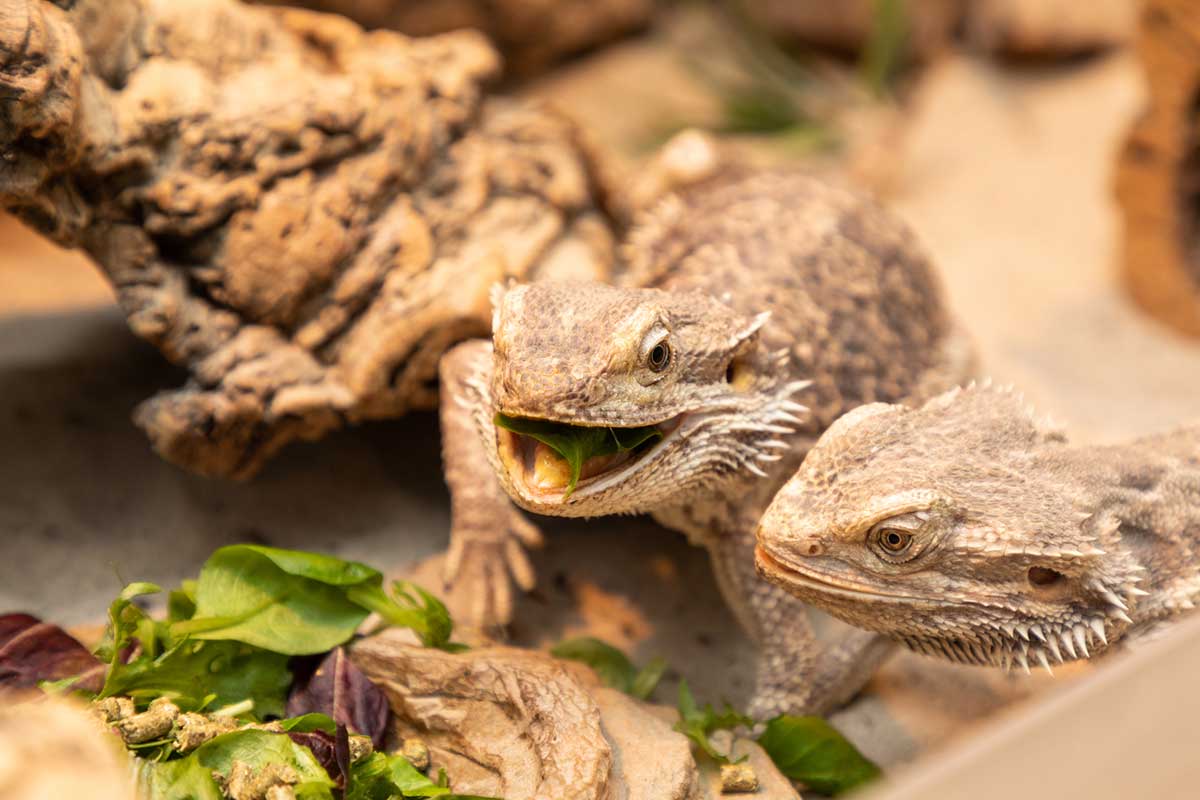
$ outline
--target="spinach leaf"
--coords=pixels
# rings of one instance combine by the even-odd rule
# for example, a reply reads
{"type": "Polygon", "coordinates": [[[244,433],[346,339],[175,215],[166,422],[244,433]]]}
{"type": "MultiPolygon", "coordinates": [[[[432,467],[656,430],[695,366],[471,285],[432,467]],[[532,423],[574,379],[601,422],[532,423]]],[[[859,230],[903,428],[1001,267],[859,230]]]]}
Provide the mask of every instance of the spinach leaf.
{"type": "Polygon", "coordinates": [[[710,703],[699,709],[685,680],[680,682],[678,708],[681,719],[675,724],[674,729],[684,734],[704,752],[719,763],[730,763],[729,755],[717,752],[709,739],[711,733],[719,729],[731,729],[741,725],[750,726],[754,723],[750,718],[737,712],[727,704],[722,712],[717,713],[710,703]]]}
{"type": "Polygon", "coordinates": [[[665,660],[658,658],[653,659],[639,671],[623,652],[603,641],[592,637],[577,637],[560,642],[551,650],[551,654],[559,658],[583,662],[591,667],[606,686],[617,689],[640,699],[646,699],[653,691],[667,667],[665,660]]]}
{"type": "Polygon", "coordinates": [[[770,720],[758,742],[785,776],[801,782],[818,793],[832,796],[840,794],[875,779],[880,773],[879,768],[865,757],[835,729],[819,717],[783,715],[770,720]]]}
{"type": "Polygon", "coordinates": [[[282,654],[302,655],[326,652],[349,639],[366,616],[367,610],[347,597],[347,589],[364,584],[378,585],[383,579],[380,573],[360,563],[342,561],[325,555],[250,545],[233,545],[218,549],[203,566],[196,586],[195,613],[191,619],[172,624],[173,635],[189,635],[197,639],[237,640],[282,654]]]}
{"type": "MultiPolygon", "coordinates": [[[[319,554],[250,545],[232,545],[217,550],[203,566],[194,591],[195,611],[189,619],[173,622],[170,629],[174,636],[190,636],[197,639],[236,640],[289,656],[325,653],[349,640],[370,611],[376,611],[389,623],[413,628],[426,645],[452,650],[461,647],[448,641],[453,627],[446,607],[430,594],[404,581],[393,584],[394,598],[383,590],[381,573],[365,565],[319,554]]],[[[186,610],[183,598],[176,598],[176,607],[186,610]]]]}
{"type": "Polygon", "coordinates": [[[497,412],[493,424],[519,434],[529,436],[549,447],[568,463],[570,475],[564,496],[572,494],[580,478],[583,465],[590,457],[609,455],[634,449],[650,440],[660,438],[662,434],[655,425],[632,428],[623,428],[579,426],[536,419],[512,417],[497,412]]]}

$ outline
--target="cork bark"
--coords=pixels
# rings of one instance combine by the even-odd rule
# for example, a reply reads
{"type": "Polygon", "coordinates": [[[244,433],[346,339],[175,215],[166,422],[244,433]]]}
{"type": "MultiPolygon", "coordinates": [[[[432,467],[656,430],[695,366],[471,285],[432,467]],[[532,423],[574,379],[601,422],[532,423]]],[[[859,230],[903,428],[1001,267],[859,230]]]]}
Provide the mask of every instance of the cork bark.
{"type": "Polygon", "coordinates": [[[1187,0],[1148,0],[1142,15],[1136,48],[1145,76],[1147,95],[1145,108],[1133,126],[1116,166],[1116,191],[1123,219],[1122,268],[1125,283],[1138,304],[1157,318],[1184,333],[1200,337],[1200,123],[1196,114],[1200,96],[1200,8],[1187,0]]]}
{"type": "Polygon", "coordinates": [[[543,110],[487,99],[485,85],[498,72],[498,56],[480,35],[470,31],[423,39],[363,30],[341,17],[218,0],[0,0],[0,204],[61,245],[83,249],[111,281],[132,330],[190,371],[186,385],[150,398],[134,415],[163,457],[204,475],[247,477],[288,441],[314,438],[349,422],[394,416],[436,403],[436,360],[452,344],[490,329],[489,288],[497,281],[560,275],[605,279],[614,260],[610,221],[600,209],[591,166],[571,124],[543,110]]]}
{"type": "Polygon", "coordinates": [[[314,10],[343,14],[368,28],[385,28],[416,36],[426,36],[467,28],[481,30],[504,55],[506,74],[524,76],[538,72],[562,58],[599,46],[645,27],[650,22],[655,6],[654,0],[257,0],[278,5],[300,5],[314,10]]]}

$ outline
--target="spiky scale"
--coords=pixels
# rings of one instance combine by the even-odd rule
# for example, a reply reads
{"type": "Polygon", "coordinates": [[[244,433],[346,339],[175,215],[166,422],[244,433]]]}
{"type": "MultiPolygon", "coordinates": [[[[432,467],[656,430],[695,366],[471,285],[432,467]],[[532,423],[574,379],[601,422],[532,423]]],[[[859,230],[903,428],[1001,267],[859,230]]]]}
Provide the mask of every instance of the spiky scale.
{"type": "Polygon", "coordinates": [[[1067,652],[1071,659],[1076,659],[1079,657],[1076,651],[1074,642],[1069,631],[1063,631],[1061,635],[1061,640],[1063,647],[1067,652]]]}
{"type": "Polygon", "coordinates": [[[1052,677],[1054,674],[1048,661],[1045,651],[1039,648],[1034,650],[1034,654],[1041,667],[1052,677]]]}
{"type": "Polygon", "coordinates": [[[1084,658],[1090,658],[1090,654],[1087,647],[1086,632],[1082,624],[1077,624],[1073,629],[1075,643],[1078,649],[1082,654],[1084,658]]]}
{"type": "Polygon", "coordinates": [[[1106,646],[1108,643],[1104,625],[1102,621],[1099,618],[1093,617],[1089,619],[1089,624],[1096,637],[1106,646]]]}
{"type": "Polygon", "coordinates": [[[1026,651],[1020,651],[1016,653],[1017,661],[1027,675],[1031,674],[1028,662],[1026,651]]]}
{"type": "Polygon", "coordinates": [[[1059,647],[1057,639],[1053,634],[1046,639],[1046,643],[1051,653],[1059,664],[1065,663],[1059,647]]]}

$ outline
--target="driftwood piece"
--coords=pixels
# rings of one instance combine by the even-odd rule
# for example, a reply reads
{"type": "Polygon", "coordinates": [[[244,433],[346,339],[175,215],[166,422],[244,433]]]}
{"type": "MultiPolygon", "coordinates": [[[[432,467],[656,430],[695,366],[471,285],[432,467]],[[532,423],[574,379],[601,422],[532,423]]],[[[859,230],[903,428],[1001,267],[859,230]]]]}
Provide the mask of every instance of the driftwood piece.
{"type": "Polygon", "coordinates": [[[1200,6],[1188,0],[1148,0],[1143,13],[1136,49],[1145,73],[1148,93],[1146,108],[1133,126],[1116,167],[1116,191],[1124,221],[1123,272],[1125,282],[1137,303],[1157,318],[1183,332],[1200,337],[1200,119],[1197,115],[1200,91],[1200,6]]]}
{"type": "Polygon", "coordinates": [[[654,0],[298,0],[258,0],[279,5],[299,5],[320,11],[344,14],[367,28],[387,28],[411,35],[427,36],[465,28],[475,28],[486,34],[505,56],[506,73],[529,76],[561,58],[601,45],[642,28],[648,24],[654,11],[654,0]]]}
{"type": "Polygon", "coordinates": [[[436,359],[453,343],[489,330],[488,288],[497,280],[555,275],[604,279],[612,265],[613,242],[608,219],[598,209],[592,172],[571,124],[544,111],[484,100],[483,85],[499,68],[495,52],[474,32],[414,40],[391,32],[366,33],[341,17],[243,5],[232,0],[87,0],[56,4],[45,0],[0,0],[0,203],[59,244],[84,249],[111,280],[132,329],[190,371],[188,385],[143,402],[134,416],[163,457],[205,475],[249,477],[287,441],[315,437],[349,422],[393,416],[435,403],[436,359]]]}
{"type": "MultiPolygon", "coordinates": [[[[456,792],[538,800],[698,800],[714,796],[712,775],[698,771],[686,739],[672,729],[673,710],[656,708],[601,686],[587,667],[555,659],[543,653],[502,647],[486,647],[455,654],[407,644],[403,635],[391,632],[355,643],[351,652],[353,661],[388,694],[394,717],[394,739],[420,738],[428,745],[434,769],[444,766],[456,792]]],[[[734,751],[751,755],[763,788],[755,797],[765,800],[799,800],[795,791],[754,743],[738,741],[734,751]]]]}

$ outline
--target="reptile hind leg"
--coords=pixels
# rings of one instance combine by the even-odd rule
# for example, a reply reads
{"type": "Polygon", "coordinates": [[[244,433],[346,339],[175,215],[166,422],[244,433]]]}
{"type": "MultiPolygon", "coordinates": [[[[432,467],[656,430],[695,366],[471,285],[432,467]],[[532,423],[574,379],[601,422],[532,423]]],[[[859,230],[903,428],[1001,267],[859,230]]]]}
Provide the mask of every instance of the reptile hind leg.
{"type": "Polygon", "coordinates": [[[754,526],[743,522],[735,532],[706,536],[714,570],[723,595],[742,626],[760,647],[750,715],[765,720],[781,713],[804,714],[823,714],[851,700],[895,647],[891,641],[880,635],[853,629],[830,641],[818,640],[812,628],[808,606],[780,588],[757,577],[754,564],[754,526]]]}

